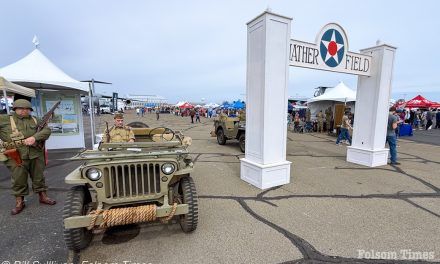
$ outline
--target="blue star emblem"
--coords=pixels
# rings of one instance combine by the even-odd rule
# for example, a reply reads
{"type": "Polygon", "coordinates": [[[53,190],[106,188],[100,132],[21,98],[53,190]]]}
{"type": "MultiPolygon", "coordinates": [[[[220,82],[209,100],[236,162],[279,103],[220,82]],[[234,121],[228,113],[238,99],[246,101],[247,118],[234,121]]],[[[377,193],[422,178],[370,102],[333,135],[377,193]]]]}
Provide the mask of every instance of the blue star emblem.
{"type": "Polygon", "coordinates": [[[320,43],[320,49],[321,57],[325,64],[330,67],[334,67],[338,66],[341,62],[344,55],[345,48],[344,47],[344,40],[340,32],[334,29],[328,29],[322,36],[320,43]]]}

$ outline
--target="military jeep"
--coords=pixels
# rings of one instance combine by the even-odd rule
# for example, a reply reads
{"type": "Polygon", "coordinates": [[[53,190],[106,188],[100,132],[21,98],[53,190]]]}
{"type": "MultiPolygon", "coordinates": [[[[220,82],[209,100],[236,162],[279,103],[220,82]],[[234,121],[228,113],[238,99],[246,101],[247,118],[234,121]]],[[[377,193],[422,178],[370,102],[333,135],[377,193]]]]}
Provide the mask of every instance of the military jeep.
{"type": "Polygon", "coordinates": [[[86,150],[71,158],[71,160],[83,161],[82,165],[66,176],[65,183],[73,185],[67,196],[63,211],[64,227],[64,237],[67,247],[72,250],[81,250],[88,246],[92,238],[94,229],[103,229],[111,226],[133,224],[160,220],[165,223],[176,216],[184,232],[192,232],[197,228],[198,218],[198,205],[196,189],[193,179],[190,175],[193,170],[193,162],[187,148],[191,143],[191,139],[167,128],[147,128],[133,128],[136,139],[134,143],[100,143],[97,150],[86,150]]]}
{"type": "Polygon", "coordinates": [[[239,141],[239,145],[240,149],[244,154],[245,150],[245,129],[246,123],[245,121],[241,121],[240,117],[233,117],[221,116],[218,118],[214,119],[214,130],[215,131],[211,132],[212,136],[216,136],[218,144],[222,145],[226,145],[227,140],[235,139],[239,141]]]}

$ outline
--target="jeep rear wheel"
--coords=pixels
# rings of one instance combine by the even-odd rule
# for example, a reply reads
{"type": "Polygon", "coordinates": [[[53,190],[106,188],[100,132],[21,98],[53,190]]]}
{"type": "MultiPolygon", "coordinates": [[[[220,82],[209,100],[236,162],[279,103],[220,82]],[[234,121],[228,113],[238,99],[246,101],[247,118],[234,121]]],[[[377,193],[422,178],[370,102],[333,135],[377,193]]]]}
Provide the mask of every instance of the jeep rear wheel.
{"type": "Polygon", "coordinates": [[[226,138],[224,132],[222,128],[219,128],[217,131],[217,140],[219,145],[224,145],[226,142],[226,138]]]}
{"type": "Polygon", "coordinates": [[[187,233],[193,231],[197,228],[198,220],[198,200],[195,185],[193,179],[189,176],[180,179],[180,189],[179,191],[182,198],[182,202],[185,204],[188,204],[189,210],[187,214],[180,216],[180,225],[183,231],[187,233]]]}
{"type": "Polygon", "coordinates": [[[239,145],[240,149],[244,154],[245,150],[245,133],[242,133],[239,137],[239,145]]]}
{"type": "MultiPolygon", "coordinates": [[[[69,217],[78,216],[82,216],[87,214],[88,204],[91,200],[86,186],[73,186],[67,195],[63,211],[63,220],[69,217]]],[[[70,229],[64,229],[64,239],[66,244],[69,249],[77,251],[83,249],[87,247],[91,241],[93,236],[92,231],[85,228],[74,228],[70,229]]]]}

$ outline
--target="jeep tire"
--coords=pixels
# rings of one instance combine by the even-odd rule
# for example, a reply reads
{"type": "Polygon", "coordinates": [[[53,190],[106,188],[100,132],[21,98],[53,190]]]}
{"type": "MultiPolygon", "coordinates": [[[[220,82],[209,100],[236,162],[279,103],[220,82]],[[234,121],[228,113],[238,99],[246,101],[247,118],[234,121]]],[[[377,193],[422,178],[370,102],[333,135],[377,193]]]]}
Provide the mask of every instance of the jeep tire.
{"type": "Polygon", "coordinates": [[[239,139],[239,145],[240,149],[244,154],[245,152],[245,134],[244,132],[240,134],[239,139]]]}
{"type": "MultiPolygon", "coordinates": [[[[67,197],[64,205],[63,214],[63,220],[69,217],[78,216],[84,216],[87,212],[87,205],[91,200],[90,195],[85,185],[71,187],[73,188],[67,193],[67,197]]],[[[76,251],[83,249],[87,247],[91,241],[93,236],[92,231],[85,228],[73,228],[71,229],[64,229],[64,239],[68,249],[76,251]]]]}
{"type": "Polygon", "coordinates": [[[219,128],[217,131],[217,141],[219,145],[225,145],[226,143],[226,137],[222,128],[219,128]]]}
{"type": "Polygon", "coordinates": [[[195,185],[193,179],[189,176],[188,176],[181,179],[180,182],[179,191],[182,198],[182,202],[185,204],[188,204],[189,209],[188,213],[180,216],[180,225],[183,231],[187,233],[194,231],[197,227],[198,221],[198,199],[196,190],[195,185]]]}

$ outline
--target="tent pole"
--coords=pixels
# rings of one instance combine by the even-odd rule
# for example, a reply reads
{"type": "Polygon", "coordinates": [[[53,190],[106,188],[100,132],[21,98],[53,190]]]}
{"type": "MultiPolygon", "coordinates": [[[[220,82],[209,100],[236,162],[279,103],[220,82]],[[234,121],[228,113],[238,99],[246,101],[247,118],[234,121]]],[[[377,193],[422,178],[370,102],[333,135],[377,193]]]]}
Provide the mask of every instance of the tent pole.
{"type": "Polygon", "coordinates": [[[89,103],[90,117],[91,135],[92,143],[92,147],[93,149],[95,139],[94,130],[94,118],[93,120],[94,109],[92,97],[92,89],[90,83],[89,84],[89,103]]]}
{"type": "Polygon", "coordinates": [[[4,98],[5,102],[5,107],[8,115],[9,114],[10,114],[8,103],[7,93],[6,92],[6,88],[4,88],[3,91],[4,98]]]}

